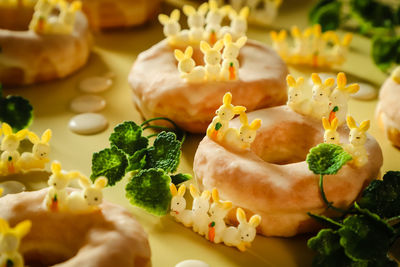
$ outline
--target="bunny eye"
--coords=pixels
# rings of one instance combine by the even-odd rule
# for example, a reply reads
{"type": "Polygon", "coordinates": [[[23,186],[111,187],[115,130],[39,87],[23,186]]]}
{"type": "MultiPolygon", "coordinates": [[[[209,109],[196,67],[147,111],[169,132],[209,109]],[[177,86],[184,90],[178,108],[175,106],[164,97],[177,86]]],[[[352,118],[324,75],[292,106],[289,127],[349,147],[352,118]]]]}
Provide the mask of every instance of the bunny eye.
{"type": "Polygon", "coordinates": [[[251,136],[248,136],[249,139],[251,139],[251,136]]]}
{"type": "Polygon", "coordinates": [[[324,94],[320,93],[320,97],[321,96],[324,94]]]}
{"type": "Polygon", "coordinates": [[[87,199],[87,195],[84,195],[84,198],[87,199]]]}
{"type": "Polygon", "coordinates": [[[331,140],[335,140],[335,137],[331,137],[331,140]]]}
{"type": "Polygon", "coordinates": [[[357,135],[356,139],[360,139],[359,135],[358,137],[357,135]]]}
{"type": "Polygon", "coordinates": [[[54,183],[52,184],[55,186],[58,184],[54,183]]]}
{"type": "Polygon", "coordinates": [[[96,197],[93,199],[96,201],[98,201],[98,198],[96,197]]]}
{"type": "Polygon", "coordinates": [[[249,234],[245,235],[248,237],[249,237],[249,234]]]}
{"type": "Polygon", "coordinates": [[[295,94],[295,96],[298,96],[298,94],[295,94]]]}
{"type": "Polygon", "coordinates": [[[179,205],[181,203],[178,202],[175,204],[179,205]]]}

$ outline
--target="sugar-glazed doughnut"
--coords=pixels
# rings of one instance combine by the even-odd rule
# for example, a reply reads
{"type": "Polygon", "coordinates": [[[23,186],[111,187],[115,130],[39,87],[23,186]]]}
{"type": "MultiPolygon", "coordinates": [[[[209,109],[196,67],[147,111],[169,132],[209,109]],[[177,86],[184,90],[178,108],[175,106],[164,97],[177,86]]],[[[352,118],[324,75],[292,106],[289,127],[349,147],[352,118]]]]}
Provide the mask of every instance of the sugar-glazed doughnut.
{"type": "Polygon", "coordinates": [[[0,54],[0,81],[6,85],[20,85],[29,84],[62,78],[74,72],[85,64],[89,56],[91,44],[91,38],[86,17],[80,12],[81,4],[77,1],[70,4],[63,0],[39,0],[35,6],[28,5],[29,1],[20,1],[16,4],[0,4],[0,46],[3,50],[0,54]]]}
{"type": "Polygon", "coordinates": [[[380,92],[378,105],[376,110],[376,114],[381,128],[384,130],[387,137],[394,146],[400,147],[400,82],[400,67],[397,67],[392,73],[382,86],[380,92]]]}
{"type": "MultiPolygon", "coordinates": [[[[371,180],[377,178],[382,162],[382,152],[374,138],[366,133],[370,123],[366,121],[359,125],[349,116],[346,123],[339,124],[339,119],[332,115],[321,122],[321,118],[300,114],[289,105],[254,111],[234,119],[230,123],[227,130],[218,138],[211,134],[206,136],[199,145],[195,155],[193,168],[198,185],[203,191],[217,188],[222,198],[231,200],[234,206],[241,207],[250,213],[255,213],[263,217],[258,232],[267,236],[290,236],[315,230],[317,226],[306,212],[330,215],[321,197],[318,182],[319,177],[310,171],[305,159],[309,149],[323,142],[338,144],[353,156],[353,161],[346,165],[335,175],[325,176],[325,193],[328,199],[340,207],[348,207],[371,180]],[[250,121],[254,128],[248,132],[242,130],[250,121]],[[262,123],[255,123],[260,118],[262,123]],[[232,142],[232,137],[237,140],[232,142]]],[[[231,213],[228,218],[235,222],[235,215],[231,213]]],[[[298,107],[304,106],[304,102],[300,102],[298,107]]]]}
{"type": "MultiPolygon", "coordinates": [[[[247,25],[239,27],[221,26],[221,22],[229,10],[229,6],[220,8],[216,7],[215,1],[210,1],[208,7],[206,2],[197,10],[192,7],[186,6],[182,9],[188,17],[189,30],[182,30],[178,21],[180,17],[180,10],[175,10],[169,15],[160,14],[159,19],[164,26],[164,32],[167,38],[140,54],[133,65],[128,79],[133,91],[134,101],[138,109],[145,118],[160,117],[167,117],[173,120],[181,127],[191,132],[200,133],[205,131],[219,105],[219,101],[228,90],[235,96],[233,104],[246,106],[249,111],[271,106],[283,104],[287,98],[285,78],[287,74],[287,67],[278,55],[270,48],[256,41],[248,40],[244,33],[247,25]]],[[[247,16],[245,11],[241,16],[247,16]]]]}

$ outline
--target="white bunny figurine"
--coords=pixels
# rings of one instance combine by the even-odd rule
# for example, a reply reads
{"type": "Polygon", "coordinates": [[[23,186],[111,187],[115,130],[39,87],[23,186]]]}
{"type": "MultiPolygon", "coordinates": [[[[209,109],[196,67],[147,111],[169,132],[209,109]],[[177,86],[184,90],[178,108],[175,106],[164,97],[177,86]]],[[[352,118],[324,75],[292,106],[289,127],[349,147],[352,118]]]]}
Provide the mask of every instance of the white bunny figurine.
{"type": "Polygon", "coordinates": [[[349,138],[349,144],[344,147],[345,151],[349,153],[353,158],[352,162],[358,167],[362,167],[364,165],[368,162],[368,155],[366,149],[364,145],[367,139],[366,131],[370,128],[370,120],[361,122],[360,126],[358,128],[355,121],[351,116],[347,116],[347,124],[350,129],[349,138]]]}
{"type": "Polygon", "coordinates": [[[237,208],[236,216],[239,223],[238,227],[228,227],[224,232],[223,237],[223,241],[226,245],[231,246],[235,246],[241,251],[245,251],[247,246],[248,248],[254,239],[256,235],[256,227],[261,223],[261,217],[258,215],[253,215],[247,223],[247,221],[245,212],[241,208],[237,208]]]}
{"type": "Polygon", "coordinates": [[[291,34],[294,40],[294,45],[292,59],[293,60],[295,64],[305,64],[309,63],[312,59],[312,35],[313,31],[312,28],[308,28],[303,31],[305,32],[301,32],[297,26],[293,26],[291,29],[291,34]]]}
{"type": "Polygon", "coordinates": [[[20,141],[24,139],[28,133],[28,130],[25,129],[21,130],[14,134],[12,130],[11,126],[6,123],[2,123],[2,131],[4,135],[3,140],[2,138],[0,149],[3,151],[0,157],[1,161],[0,172],[7,174],[13,174],[19,172],[18,168],[17,164],[16,164],[20,157],[20,152],[19,154],[18,150],[20,143],[20,141]]]}
{"type": "Polygon", "coordinates": [[[50,187],[45,198],[44,203],[48,209],[54,212],[65,209],[66,202],[67,196],[66,188],[71,180],[75,178],[79,177],[80,173],[78,172],[68,172],[63,171],[60,163],[56,161],[52,161],[51,168],[52,174],[49,178],[48,183],[49,187],[50,187]]]}
{"type": "Polygon", "coordinates": [[[193,215],[191,210],[186,209],[186,201],[184,197],[184,195],[186,191],[186,186],[183,184],[180,186],[178,190],[177,190],[175,185],[172,182],[170,185],[170,190],[173,197],[172,196],[171,205],[171,210],[170,214],[176,219],[176,221],[180,222],[186,227],[191,227],[193,224],[193,219],[192,215],[193,215]]]}
{"type": "Polygon", "coordinates": [[[332,108],[337,107],[338,109],[339,110],[335,114],[339,121],[339,125],[340,125],[345,122],[347,114],[347,104],[351,94],[352,94],[356,93],[359,89],[360,88],[358,84],[352,84],[348,86],[347,85],[347,80],[346,75],[342,72],[340,72],[337,76],[337,85],[336,87],[333,91],[330,97],[330,99],[332,102],[332,108]]]}
{"type": "Polygon", "coordinates": [[[195,43],[196,43],[200,42],[203,38],[204,32],[204,21],[205,23],[204,17],[208,10],[208,3],[203,3],[198,9],[196,12],[195,8],[189,5],[184,5],[183,7],[183,11],[188,18],[188,24],[190,29],[189,32],[189,40],[195,43]]]}
{"type": "Polygon", "coordinates": [[[287,104],[290,108],[296,112],[304,115],[308,115],[311,113],[312,109],[311,103],[309,99],[305,96],[304,91],[304,78],[300,77],[296,80],[295,81],[294,77],[289,74],[287,77],[287,83],[289,88],[288,91],[288,99],[287,104]]]}
{"type": "Polygon", "coordinates": [[[229,13],[229,17],[231,21],[230,23],[230,27],[224,26],[226,27],[222,27],[221,31],[221,35],[223,36],[227,33],[231,33],[233,40],[236,40],[241,37],[246,35],[247,29],[247,19],[249,15],[250,10],[248,6],[244,6],[239,12],[239,15],[234,9],[230,9],[229,13]]]}
{"type": "Polygon", "coordinates": [[[163,31],[164,35],[168,38],[168,42],[172,45],[174,45],[178,44],[179,40],[179,35],[181,31],[181,27],[178,21],[179,21],[180,16],[180,12],[178,9],[174,9],[171,13],[170,17],[164,14],[160,14],[158,17],[160,23],[164,26],[163,31]]]}
{"type": "Polygon", "coordinates": [[[80,175],[78,180],[83,190],[73,192],[67,197],[66,202],[67,209],[72,212],[77,213],[90,212],[99,208],[97,207],[102,203],[103,199],[103,195],[102,190],[107,184],[107,178],[103,177],[98,177],[95,181],[93,185],[91,181],[87,176],[80,175]]]}
{"type": "Polygon", "coordinates": [[[211,222],[209,226],[208,238],[211,242],[218,243],[222,242],[223,234],[226,228],[225,218],[232,207],[232,202],[228,201],[222,201],[220,200],[218,191],[215,187],[212,191],[212,195],[213,203],[212,203],[209,211],[210,217],[211,222]]]}
{"type": "Polygon", "coordinates": [[[28,132],[28,136],[29,140],[33,143],[32,153],[28,152],[24,152],[21,156],[17,163],[18,166],[24,171],[28,171],[34,169],[45,169],[45,164],[50,161],[49,157],[50,149],[49,141],[50,141],[52,135],[52,131],[49,129],[42,134],[41,139],[33,132],[28,132]]]}
{"type": "Polygon", "coordinates": [[[50,16],[51,13],[55,7],[59,0],[39,0],[36,4],[34,9],[35,11],[33,15],[32,19],[29,25],[29,29],[38,33],[44,33],[47,31],[48,27],[47,21],[50,16]]]}
{"type": "Polygon", "coordinates": [[[65,35],[66,34],[70,34],[73,30],[75,23],[76,12],[80,11],[82,7],[82,2],[80,1],[74,1],[70,4],[66,4],[63,9],[60,10],[59,21],[63,26],[65,35]]]}
{"type": "Polygon", "coordinates": [[[229,34],[225,34],[224,39],[223,38],[225,48],[224,48],[222,56],[223,60],[222,65],[222,70],[221,75],[224,80],[237,80],[239,77],[238,73],[239,67],[239,63],[238,59],[240,48],[244,46],[247,41],[247,36],[240,37],[236,42],[232,42],[232,36],[229,34]]]}
{"type": "Polygon", "coordinates": [[[209,0],[209,12],[207,13],[206,20],[206,29],[205,27],[206,34],[206,38],[212,46],[219,38],[220,36],[221,23],[226,14],[230,9],[230,7],[229,6],[225,6],[221,8],[218,8],[218,3],[214,0],[209,0]]]}
{"type": "Polygon", "coordinates": [[[273,42],[273,47],[282,58],[285,62],[286,61],[288,60],[290,56],[290,52],[287,40],[287,31],[285,30],[281,30],[279,33],[274,31],[272,31],[270,32],[270,36],[273,42]]]}
{"type": "Polygon", "coordinates": [[[208,212],[210,205],[209,200],[211,196],[210,192],[206,190],[200,195],[196,187],[192,183],[190,186],[190,193],[193,198],[192,212],[193,224],[193,230],[201,235],[206,235],[208,231],[208,227],[210,222],[210,218],[208,212]]]}
{"type": "Polygon", "coordinates": [[[330,124],[329,120],[327,118],[323,117],[322,120],[323,126],[325,130],[324,135],[324,143],[340,145],[340,137],[338,132],[337,131],[338,123],[338,119],[336,118],[334,118],[330,124]]]}
{"type": "Polygon", "coordinates": [[[220,52],[224,45],[222,40],[218,40],[214,45],[212,48],[207,42],[203,41],[200,42],[200,48],[204,55],[205,67],[207,75],[207,80],[214,81],[219,80],[220,76],[221,68],[221,52],[220,52]]]}
{"type": "Polygon", "coordinates": [[[400,66],[397,67],[392,71],[391,76],[392,80],[398,84],[400,84],[400,66]]]}
{"type": "Polygon", "coordinates": [[[228,91],[223,98],[223,103],[216,112],[216,115],[207,129],[207,136],[215,141],[222,141],[226,132],[229,128],[229,121],[234,118],[235,115],[237,115],[246,110],[246,108],[242,106],[236,106],[232,105],[232,94],[228,91]]]}
{"type": "Polygon", "coordinates": [[[24,267],[24,261],[23,257],[19,251],[20,244],[23,237],[27,235],[31,229],[32,225],[31,220],[26,220],[19,223],[13,228],[9,226],[8,222],[1,218],[0,219],[0,266],[5,267],[10,267],[8,266],[17,267],[24,267]]]}
{"type": "Polygon", "coordinates": [[[335,65],[339,65],[343,64],[347,57],[348,52],[350,44],[352,40],[353,36],[351,33],[347,33],[343,38],[343,39],[341,42],[339,41],[336,43],[332,50],[332,56],[335,60],[335,65]]]}
{"type": "Polygon", "coordinates": [[[332,103],[329,97],[331,93],[331,89],[336,81],[332,78],[328,78],[322,84],[322,81],[318,74],[312,73],[312,80],[314,84],[312,90],[312,116],[318,119],[329,116],[329,112],[333,109],[332,103]]]}
{"type": "Polygon", "coordinates": [[[190,45],[185,49],[184,53],[178,49],[175,49],[174,53],[175,57],[178,61],[178,69],[181,75],[181,78],[185,79],[188,82],[196,83],[205,81],[206,75],[206,71],[204,67],[202,66],[196,66],[195,68],[195,62],[192,58],[193,53],[193,49],[190,45]]]}

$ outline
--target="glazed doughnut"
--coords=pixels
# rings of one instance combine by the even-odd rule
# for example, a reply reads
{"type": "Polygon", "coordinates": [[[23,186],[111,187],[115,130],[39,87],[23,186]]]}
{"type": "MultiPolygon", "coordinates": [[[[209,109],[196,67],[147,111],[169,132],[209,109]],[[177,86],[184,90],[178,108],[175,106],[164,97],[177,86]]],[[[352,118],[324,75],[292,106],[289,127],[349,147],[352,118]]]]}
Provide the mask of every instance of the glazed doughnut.
{"type": "Polygon", "coordinates": [[[382,86],[380,92],[379,97],[379,101],[376,112],[380,127],[384,130],[388,138],[396,147],[400,147],[400,66],[394,70],[392,75],[385,82],[382,86]]]}
{"type": "Polygon", "coordinates": [[[91,37],[88,26],[87,20],[83,13],[77,11],[73,31],[71,34],[39,34],[27,28],[32,18],[33,10],[33,6],[4,6],[0,5],[0,46],[3,50],[0,54],[0,81],[5,85],[23,85],[52,80],[67,76],[83,66],[87,61],[89,56],[91,45],[91,37]]]}
{"type": "MultiPolygon", "coordinates": [[[[233,104],[246,106],[248,111],[282,104],[286,102],[287,96],[285,78],[288,72],[287,67],[278,55],[271,49],[256,41],[248,40],[245,46],[240,49],[239,59],[240,63],[239,79],[234,81],[209,81],[198,83],[189,83],[180,78],[180,74],[177,68],[177,62],[174,56],[174,50],[165,39],[139,55],[129,75],[129,80],[134,96],[133,100],[139,110],[146,119],[161,116],[170,118],[182,128],[193,133],[204,133],[215,114],[215,110],[219,107],[221,98],[228,90],[235,96],[233,104]]],[[[194,51],[193,57],[197,64],[204,64],[203,55],[197,47],[194,51]]]]}
{"type": "MultiPolygon", "coordinates": [[[[298,114],[285,105],[256,111],[248,113],[249,121],[258,118],[262,120],[262,126],[258,131],[256,137],[249,150],[235,151],[229,150],[206,136],[200,143],[195,155],[193,167],[198,186],[206,191],[216,187],[222,198],[231,200],[233,204],[241,207],[251,213],[259,214],[263,219],[258,229],[259,233],[266,236],[282,236],[287,237],[317,229],[318,225],[306,213],[325,214],[326,206],[321,197],[318,184],[319,176],[313,174],[309,169],[305,159],[310,149],[323,141],[324,131],[320,120],[298,114]]],[[[378,176],[382,161],[382,153],[378,143],[369,134],[365,145],[368,155],[369,163],[360,168],[347,164],[335,175],[325,176],[324,188],[327,199],[340,207],[347,207],[356,199],[361,191],[370,181],[378,176]]],[[[345,124],[337,129],[341,142],[347,141],[349,134],[349,129],[345,124]]],[[[231,121],[232,125],[240,126],[238,118],[231,121]]],[[[234,221],[234,214],[229,214],[230,221],[234,221]]]]}
{"type": "Polygon", "coordinates": [[[82,214],[78,214],[59,212],[51,212],[42,204],[48,189],[37,191],[8,195],[0,199],[0,217],[8,221],[11,226],[28,219],[32,222],[32,228],[29,234],[22,240],[20,250],[24,257],[27,265],[54,266],[150,266],[150,250],[147,236],[142,227],[126,210],[113,204],[103,202],[98,211],[82,214]]]}

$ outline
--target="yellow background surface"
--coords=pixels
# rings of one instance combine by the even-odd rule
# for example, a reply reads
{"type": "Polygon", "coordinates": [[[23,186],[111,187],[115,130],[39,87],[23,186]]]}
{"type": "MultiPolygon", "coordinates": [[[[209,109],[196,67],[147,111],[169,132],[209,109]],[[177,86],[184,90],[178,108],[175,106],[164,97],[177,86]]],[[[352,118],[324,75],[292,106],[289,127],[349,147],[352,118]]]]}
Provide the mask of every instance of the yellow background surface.
{"type": "MultiPolygon", "coordinates": [[[[108,138],[114,126],[126,120],[141,122],[141,118],[131,100],[131,91],[126,79],[137,54],[163,39],[162,28],[155,20],[147,26],[126,30],[94,34],[95,47],[88,63],[83,69],[67,79],[29,87],[6,89],[4,93],[21,95],[29,99],[34,107],[34,121],[30,129],[39,134],[50,127],[53,131],[51,159],[59,160],[65,170],[77,169],[90,176],[92,153],[109,146],[108,138]],[[75,114],[69,110],[69,103],[75,97],[83,94],[77,87],[79,81],[86,77],[105,74],[110,71],[115,73],[114,84],[111,89],[101,94],[107,101],[107,108],[101,112],[109,121],[109,127],[105,132],[90,136],[83,136],[72,133],[68,128],[68,122],[75,114]]],[[[149,214],[138,208],[131,206],[125,198],[125,180],[114,187],[105,189],[106,200],[122,205],[131,211],[144,227],[149,236],[152,253],[152,266],[173,266],[184,259],[200,259],[213,266],[309,266],[314,255],[306,246],[306,241],[309,236],[302,236],[291,238],[268,238],[257,236],[251,248],[246,253],[241,253],[235,249],[213,244],[176,222],[169,215],[161,218],[149,214]]],[[[370,41],[366,37],[355,36],[348,60],[340,69],[347,73],[351,82],[358,81],[369,82],[378,89],[387,76],[374,66],[369,55],[370,41]]],[[[350,100],[349,111],[357,121],[371,119],[372,126],[369,132],[377,139],[384,153],[384,165],[381,171],[400,170],[400,152],[392,147],[378,127],[374,115],[375,107],[378,101],[364,101],[350,100]]],[[[271,29],[289,28],[293,24],[297,24],[303,29],[307,24],[307,13],[312,1],[284,1],[278,20],[271,29]]],[[[193,157],[202,135],[189,135],[184,147],[179,171],[192,173],[193,157]]],[[[248,32],[248,37],[270,44],[268,29],[252,26],[248,32]]],[[[314,70],[290,67],[291,73],[296,76],[300,74],[308,75],[314,70]]]]}

